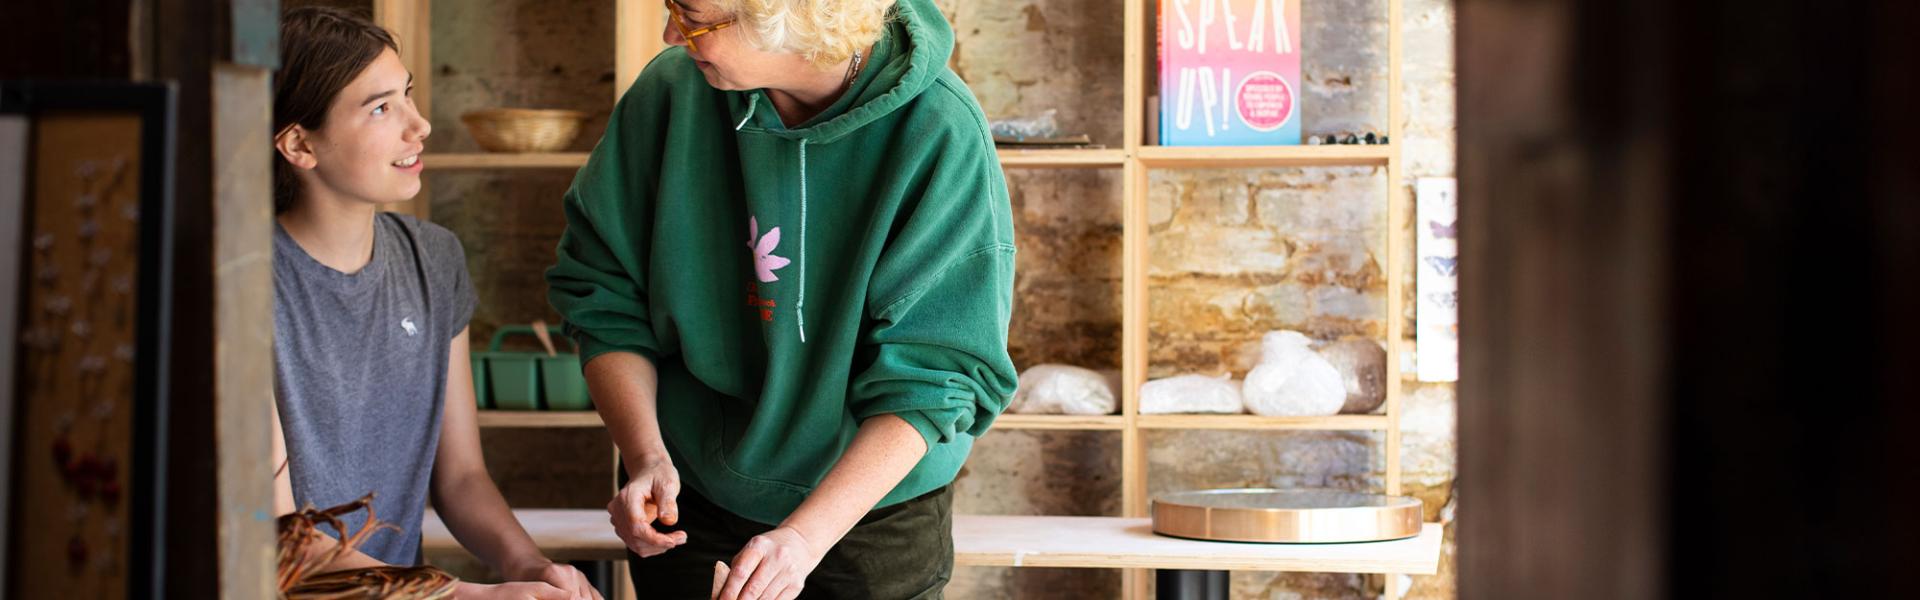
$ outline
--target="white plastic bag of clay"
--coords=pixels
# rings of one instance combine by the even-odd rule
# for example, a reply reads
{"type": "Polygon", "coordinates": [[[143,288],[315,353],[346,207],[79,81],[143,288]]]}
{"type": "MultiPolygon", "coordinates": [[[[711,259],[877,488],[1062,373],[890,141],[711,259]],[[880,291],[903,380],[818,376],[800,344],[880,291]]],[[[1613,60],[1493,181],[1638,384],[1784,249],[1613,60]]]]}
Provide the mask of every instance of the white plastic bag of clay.
{"type": "Polygon", "coordinates": [[[1109,384],[1106,376],[1099,372],[1075,366],[1055,364],[1040,364],[1029,368],[1019,376],[1018,388],[1006,412],[1021,414],[1109,415],[1117,408],[1114,390],[1109,384]]]}
{"type": "Polygon", "coordinates": [[[1319,350],[1320,355],[1326,358],[1340,372],[1346,392],[1346,400],[1340,412],[1344,414],[1367,414],[1373,412],[1383,403],[1385,396],[1384,388],[1386,352],[1379,342],[1368,339],[1347,339],[1326,345],[1319,350]]]}
{"type": "Polygon", "coordinates": [[[1345,403],[1347,392],[1339,371],[1326,359],[1312,349],[1311,340],[1299,332],[1282,330],[1267,333],[1262,339],[1262,361],[1248,375],[1243,386],[1242,395],[1249,413],[1266,416],[1321,416],[1338,414],[1345,403]]]}
{"type": "Polygon", "coordinates": [[[1239,383],[1231,379],[1230,374],[1215,376],[1191,374],[1149,381],[1141,387],[1140,410],[1142,414],[1220,413],[1237,414],[1242,412],[1242,403],[1239,383]]]}

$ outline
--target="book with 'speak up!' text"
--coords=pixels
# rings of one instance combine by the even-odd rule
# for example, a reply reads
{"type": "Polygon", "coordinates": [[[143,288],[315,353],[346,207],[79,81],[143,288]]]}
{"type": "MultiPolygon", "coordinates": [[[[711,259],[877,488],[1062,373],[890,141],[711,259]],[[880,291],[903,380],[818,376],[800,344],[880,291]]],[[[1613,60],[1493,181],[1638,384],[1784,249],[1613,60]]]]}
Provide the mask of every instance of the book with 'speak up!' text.
{"type": "Polygon", "coordinates": [[[1301,79],[1300,0],[1160,0],[1158,33],[1160,80],[1159,144],[1173,146],[1298,145],[1301,139],[1300,86],[1301,79]]]}

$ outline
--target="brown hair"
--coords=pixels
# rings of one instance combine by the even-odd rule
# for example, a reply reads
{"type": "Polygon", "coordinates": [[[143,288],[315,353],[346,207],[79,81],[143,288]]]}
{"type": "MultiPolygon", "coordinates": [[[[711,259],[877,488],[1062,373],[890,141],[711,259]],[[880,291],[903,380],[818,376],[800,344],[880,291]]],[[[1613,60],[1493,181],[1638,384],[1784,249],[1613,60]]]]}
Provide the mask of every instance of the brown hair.
{"type": "MultiPolygon", "coordinates": [[[[280,56],[282,63],[274,84],[273,131],[276,136],[295,123],[308,130],[317,130],[324,126],[329,108],[339,93],[386,49],[399,50],[388,32],[355,12],[329,7],[303,7],[284,12],[280,28],[280,56]]],[[[274,184],[274,210],[277,215],[291,208],[300,189],[300,182],[292,165],[275,151],[274,184]]]]}

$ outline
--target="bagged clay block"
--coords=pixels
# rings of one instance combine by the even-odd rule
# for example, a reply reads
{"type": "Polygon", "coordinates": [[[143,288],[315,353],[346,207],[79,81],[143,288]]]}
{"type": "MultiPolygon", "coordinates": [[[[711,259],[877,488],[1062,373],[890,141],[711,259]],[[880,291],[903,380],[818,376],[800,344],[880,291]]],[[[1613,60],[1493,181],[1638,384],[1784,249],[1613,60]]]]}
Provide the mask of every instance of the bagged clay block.
{"type": "Polygon", "coordinates": [[[1194,413],[1238,414],[1242,412],[1239,384],[1227,374],[1216,376],[1190,374],[1146,382],[1141,388],[1140,409],[1141,414],[1171,414],[1194,413]]]}
{"type": "Polygon", "coordinates": [[[1019,376],[1018,388],[1006,412],[1021,414],[1111,415],[1117,406],[1114,390],[1110,385],[1106,376],[1099,372],[1075,366],[1055,364],[1040,364],[1029,368],[1019,376]]]}
{"type": "Polygon", "coordinates": [[[1346,393],[1346,398],[1340,412],[1344,414],[1367,414],[1373,412],[1384,402],[1387,354],[1379,343],[1369,339],[1348,339],[1329,344],[1318,351],[1339,371],[1346,393]]]}
{"type": "Polygon", "coordinates": [[[1248,375],[1243,385],[1242,395],[1248,412],[1265,416],[1325,416],[1339,413],[1345,402],[1347,393],[1339,372],[1330,362],[1312,349],[1311,340],[1299,332],[1282,330],[1265,334],[1262,343],[1262,361],[1248,375]]]}

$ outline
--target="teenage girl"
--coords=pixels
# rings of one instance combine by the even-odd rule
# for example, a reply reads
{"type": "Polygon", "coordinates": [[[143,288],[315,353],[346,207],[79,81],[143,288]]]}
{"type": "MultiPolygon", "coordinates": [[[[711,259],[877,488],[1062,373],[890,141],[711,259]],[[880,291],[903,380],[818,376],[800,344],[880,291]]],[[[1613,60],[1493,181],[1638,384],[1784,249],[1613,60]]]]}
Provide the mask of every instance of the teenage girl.
{"type": "Polygon", "coordinates": [[[510,582],[498,585],[461,584],[457,598],[599,599],[581,572],[545,558],[510,511],[483,464],[468,354],[468,323],[477,302],[460,243],[447,229],[379,208],[413,198],[421,188],[421,153],[431,128],[411,101],[412,80],[389,33],[350,11],[305,7],[285,13],[281,27],[282,65],[274,87],[275,171],[275,417],[276,511],[285,515],[300,506],[330,507],[375,492],[374,515],[398,531],[382,531],[326,570],[419,563],[421,520],[429,501],[461,544],[510,582]]]}

